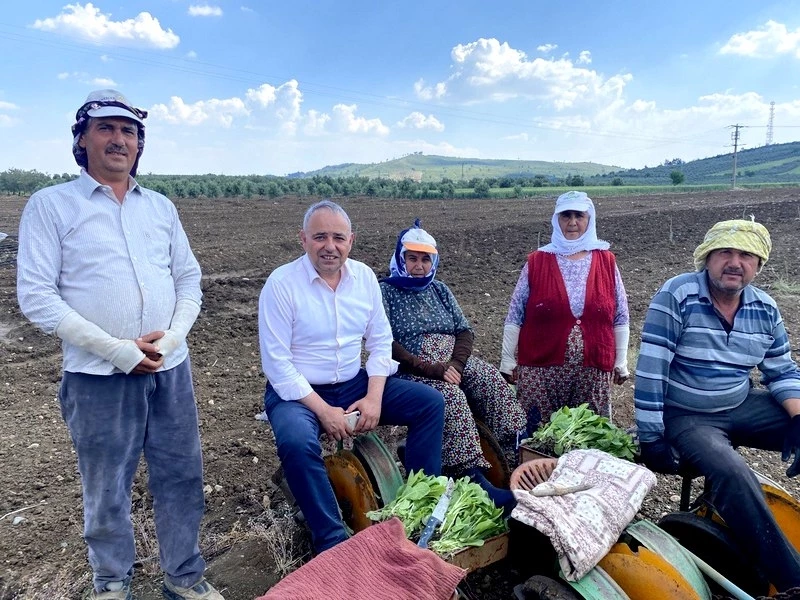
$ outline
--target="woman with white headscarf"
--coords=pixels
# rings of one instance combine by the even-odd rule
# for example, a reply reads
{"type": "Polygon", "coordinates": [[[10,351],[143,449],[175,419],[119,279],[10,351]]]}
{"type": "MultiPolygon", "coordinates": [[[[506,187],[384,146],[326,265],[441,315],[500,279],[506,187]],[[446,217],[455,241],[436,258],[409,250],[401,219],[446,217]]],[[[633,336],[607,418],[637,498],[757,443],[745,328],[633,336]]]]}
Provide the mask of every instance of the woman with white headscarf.
{"type": "Polygon", "coordinates": [[[592,200],[584,192],[570,191],[558,197],[552,219],[553,232],[550,243],[529,255],[513,293],[505,323],[500,370],[509,382],[516,382],[519,401],[527,415],[529,432],[535,430],[540,421],[549,421],[551,414],[564,406],[575,407],[586,401],[595,413],[611,417],[610,381],[620,385],[628,378],[627,349],[629,334],[629,316],[626,292],[613,254],[608,249],[610,244],[597,238],[595,209],[592,200]]]}

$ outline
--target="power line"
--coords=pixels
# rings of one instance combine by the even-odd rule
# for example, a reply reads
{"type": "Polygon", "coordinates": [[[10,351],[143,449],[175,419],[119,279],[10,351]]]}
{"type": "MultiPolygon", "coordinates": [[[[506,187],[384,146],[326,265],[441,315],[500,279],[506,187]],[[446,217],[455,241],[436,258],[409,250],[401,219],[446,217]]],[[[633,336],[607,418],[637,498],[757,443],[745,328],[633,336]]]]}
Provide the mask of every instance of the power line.
{"type": "MultiPolygon", "coordinates": [[[[552,123],[534,119],[522,119],[450,106],[446,106],[401,98],[395,98],[297,79],[302,85],[302,93],[307,96],[326,97],[338,102],[355,102],[376,106],[434,111],[449,117],[490,124],[506,125],[594,137],[654,142],[655,146],[671,144],[685,144],[700,138],[702,133],[676,137],[665,137],[598,130],[588,130],[584,128],[552,123]]],[[[123,62],[161,68],[171,71],[254,85],[265,83],[278,87],[283,82],[296,78],[269,75],[249,70],[230,67],[213,63],[179,57],[167,57],[145,50],[129,50],[123,46],[103,47],[102,53],[123,62]]],[[[79,43],[72,43],[59,38],[57,34],[44,32],[32,35],[27,31],[4,31],[0,28],[0,38],[93,56],[97,55],[98,47],[87,47],[79,43]]],[[[12,25],[0,23],[0,27],[20,29],[12,25]]],[[[638,148],[631,151],[636,152],[642,150],[638,148]]]]}

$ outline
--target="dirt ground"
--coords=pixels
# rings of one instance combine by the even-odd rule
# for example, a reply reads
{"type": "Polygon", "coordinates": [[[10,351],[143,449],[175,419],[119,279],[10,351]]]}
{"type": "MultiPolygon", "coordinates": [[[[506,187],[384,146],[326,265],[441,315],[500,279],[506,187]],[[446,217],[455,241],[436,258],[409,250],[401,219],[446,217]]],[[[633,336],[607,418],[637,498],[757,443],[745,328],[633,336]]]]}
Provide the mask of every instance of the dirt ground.
{"type": "MultiPolygon", "coordinates": [[[[270,427],[253,417],[261,410],[264,380],[260,367],[257,333],[257,298],[270,271],[302,253],[297,234],[308,199],[285,198],[273,200],[182,200],[176,204],[203,272],[203,309],[189,339],[200,415],[207,485],[207,511],[201,541],[210,566],[208,576],[229,600],[247,600],[267,590],[284,573],[308,556],[304,531],[293,524],[281,492],[269,481],[277,462],[270,427]]],[[[0,230],[12,235],[0,244],[0,518],[0,598],[78,598],[91,581],[83,541],[80,484],[76,462],[57,402],[61,358],[59,344],[27,323],[17,307],[15,284],[15,236],[25,199],[0,197],[0,230]]],[[[552,200],[444,200],[414,201],[348,198],[341,202],[352,218],[357,237],[352,256],[384,274],[399,231],[418,217],[437,240],[442,253],[438,277],[451,287],[476,331],[475,352],[497,365],[503,324],[509,297],[527,253],[549,240],[552,200]]],[[[714,221],[753,214],[771,230],[774,246],[772,258],[756,281],[774,294],[782,310],[795,350],[800,342],[799,295],[776,291],[776,283],[800,284],[800,203],[800,189],[757,191],[605,198],[597,201],[599,236],[612,242],[628,292],[632,322],[631,370],[634,364],[642,320],[652,294],[667,277],[691,269],[691,252],[714,221]]],[[[133,511],[137,532],[139,559],[134,585],[143,600],[159,598],[160,576],[144,468],[135,482],[133,511]]],[[[468,585],[478,598],[509,598],[514,575],[498,566],[470,575],[468,585]]],[[[677,507],[677,481],[665,476],[642,510],[653,519],[677,507]]],[[[784,467],[777,456],[753,452],[750,461],[797,496],[800,485],[783,477],[784,467]]],[[[623,426],[632,424],[632,385],[631,381],[614,392],[615,420],[623,426]]]]}

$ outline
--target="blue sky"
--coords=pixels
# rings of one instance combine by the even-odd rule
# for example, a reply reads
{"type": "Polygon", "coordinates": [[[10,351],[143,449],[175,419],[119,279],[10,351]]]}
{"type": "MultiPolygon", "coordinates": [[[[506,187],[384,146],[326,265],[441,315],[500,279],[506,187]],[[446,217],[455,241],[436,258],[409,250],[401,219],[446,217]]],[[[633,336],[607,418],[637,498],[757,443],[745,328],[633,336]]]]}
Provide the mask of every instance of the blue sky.
{"type": "Polygon", "coordinates": [[[75,1],[6,2],[0,20],[0,168],[35,169],[50,173],[75,172],[69,128],[89,91],[110,86],[150,113],[141,172],[166,173],[284,174],[347,162],[376,163],[414,152],[462,157],[596,162],[623,167],[651,166],[676,157],[686,160],[731,152],[731,125],[741,123],[744,148],[765,145],[771,102],[775,102],[773,143],[800,140],[800,1],[700,0],[657,3],[624,0],[556,2],[516,1],[263,1],[75,1]]]}

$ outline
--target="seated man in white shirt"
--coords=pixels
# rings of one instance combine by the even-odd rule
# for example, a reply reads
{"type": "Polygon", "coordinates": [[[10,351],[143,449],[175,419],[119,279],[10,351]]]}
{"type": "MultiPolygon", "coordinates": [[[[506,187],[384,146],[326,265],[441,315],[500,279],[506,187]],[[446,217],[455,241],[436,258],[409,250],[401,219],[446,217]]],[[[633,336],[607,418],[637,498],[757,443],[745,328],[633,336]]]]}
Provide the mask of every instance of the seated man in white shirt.
{"type": "Polygon", "coordinates": [[[319,438],[323,432],[336,440],[372,430],[381,423],[408,426],[405,466],[408,471],[422,470],[428,475],[440,475],[444,403],[441,394],[429,386],[392,377],[399,364],[392,360],[392,332],[385,313],[376,276],[367,265],[348,258],[354,240],[349,217],[341,207],[328,199],[311,206],[305,215],[300,235],[305,255],[274,270],[267,280],[259,299],[259,333],[262,364],[268,382],[265,394],[265,409],[274,433],[286,480],[310,528],[315,552],[319,553],[344,540],[347,536],[325,468],[319,438]],[[358,410],[361,414],[353,431],[347,424],[345,414],[358,410]],[[365,368],[361,367],[361,340],[369,354],[365,368]]]}

